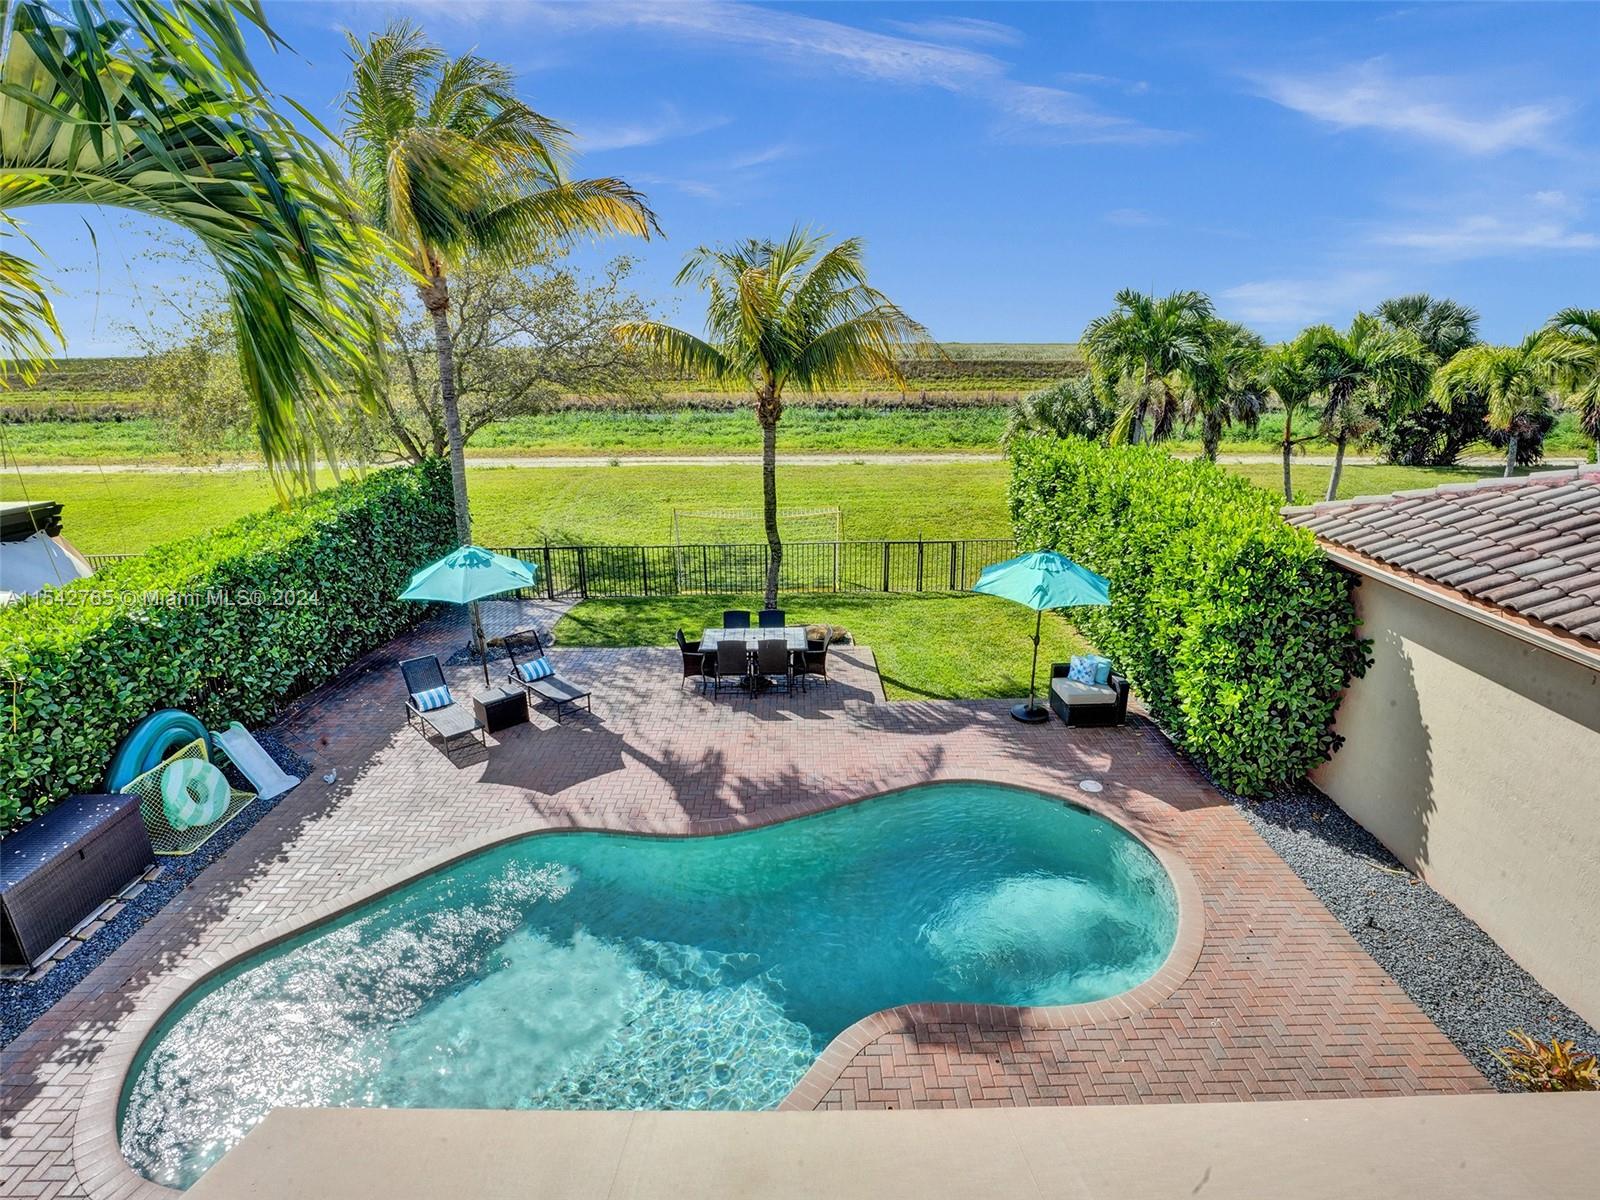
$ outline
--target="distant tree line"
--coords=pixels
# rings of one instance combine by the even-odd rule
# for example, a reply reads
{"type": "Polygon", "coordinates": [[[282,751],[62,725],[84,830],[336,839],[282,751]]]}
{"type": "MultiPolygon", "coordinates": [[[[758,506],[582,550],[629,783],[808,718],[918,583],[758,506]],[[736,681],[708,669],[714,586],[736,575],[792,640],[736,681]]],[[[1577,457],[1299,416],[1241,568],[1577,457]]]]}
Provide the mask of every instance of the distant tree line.
{"type": "Polygon", "coordinates": [[[1588,437],[1600,437],[1600,309],[1566,308],[1514,346],[1495,346],[1479,340],[1477,312],[1455,301],[1417,294],[1388,299],[1341,330],[1322,323],[1273,346],[1242,325],[1219,318],[1206,294],[1184,290],[1160,297],[1124,289],[1111,312],[1090,322],[1080,341],[1091,370],[1017,402],[1007,438],[1034,432],[1078,435],[1113,443],[1161,442],[1181,432],[1197,432],[1207,459],[1215,460],[1224,433],[1234,424],[1253,428],[1272,404],[1283,411],[1283,495],[1292,502],[1292,459],[1295,448],[1314,437],[1333,443],[1335,460],[1326,496],[1335,497],[1345,455],[1350,446],[1376,449],[1391,462],[1412,465],[1449,465],[1473,444],[1484,440],[1505,451],[1505,472],[1540,460],[1544,437],[1562,405],[1570,406],[1588,437]]]}

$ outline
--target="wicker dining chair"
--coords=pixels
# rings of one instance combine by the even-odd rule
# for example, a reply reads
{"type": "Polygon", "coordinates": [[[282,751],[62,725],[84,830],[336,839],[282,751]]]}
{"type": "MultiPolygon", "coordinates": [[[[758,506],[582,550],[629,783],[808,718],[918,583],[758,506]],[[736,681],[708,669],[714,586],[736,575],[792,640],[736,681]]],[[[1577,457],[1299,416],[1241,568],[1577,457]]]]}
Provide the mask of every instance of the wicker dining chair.
{"type": "Polygon", "coordinates": [[[750,671],[747,644],[742,640],[724,640],[718,642],[716,649],[716,671],[713,695],[719,694],[724,686],[743,687],[749,679],[750,671]]]}
{"type": "Polygon", "coordinates": [[[783,639],[762,639],[757,642],[756,661],[756,676],[763,680],[776,681],[781,678],[786,692],[792,691],[795,678],[792,659],[789,652],[787,642],[783,639]]]}
{"type": "Polygon", "coordinates": [[[775,608],[759,610],[758,619],[759,627],[763,629],[782,628],[785,624],[785,615],[784,610],[775,608]]]}
{"type": "Polygon", "coordinates": [[[747,610],[725,610],[723,614],[723,628],[730,629],[748,629],[751,623],[750,614],[747,610]]]}

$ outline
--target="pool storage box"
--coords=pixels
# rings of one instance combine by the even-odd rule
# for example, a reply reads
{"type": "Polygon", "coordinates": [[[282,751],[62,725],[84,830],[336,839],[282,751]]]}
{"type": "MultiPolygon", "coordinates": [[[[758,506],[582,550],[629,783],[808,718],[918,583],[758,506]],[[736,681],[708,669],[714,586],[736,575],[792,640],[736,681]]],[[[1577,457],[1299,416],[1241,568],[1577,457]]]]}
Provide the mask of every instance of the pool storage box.
{"type": "Polygon", "coordinates": [[[136,797],[113,795],[74,795],[0,841],[0,965],[23,966],[37,962],[65,935],[131,883],[155,860],[136,797]]]}

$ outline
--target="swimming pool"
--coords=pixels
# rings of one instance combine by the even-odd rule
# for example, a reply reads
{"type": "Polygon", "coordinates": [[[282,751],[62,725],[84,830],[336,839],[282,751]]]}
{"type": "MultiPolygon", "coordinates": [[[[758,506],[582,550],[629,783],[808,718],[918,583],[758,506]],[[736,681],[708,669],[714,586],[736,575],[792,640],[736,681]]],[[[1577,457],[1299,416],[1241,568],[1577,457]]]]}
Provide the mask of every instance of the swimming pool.
{"type": "Polygon", "coordinates": [[[1118,826],[1055,798],[992,785],[938,783],[752,831],[686,840],[575,832],[530,836],[475,855],[236,965],[185,999],[145,1045],[124,1089],[120,1134],[123,1153],[141,1175],[172,1186],[187,1186],[274,1106],[386,1106],[468,1108],[756,1109],[777,1105],[836,1034],[872,1011],[919,1001],[1053,1006],[1101,999],[1136,986],[1158,970],[1177,934],[1176,898],[1166,873],[1148,849],[1118,826]]]}

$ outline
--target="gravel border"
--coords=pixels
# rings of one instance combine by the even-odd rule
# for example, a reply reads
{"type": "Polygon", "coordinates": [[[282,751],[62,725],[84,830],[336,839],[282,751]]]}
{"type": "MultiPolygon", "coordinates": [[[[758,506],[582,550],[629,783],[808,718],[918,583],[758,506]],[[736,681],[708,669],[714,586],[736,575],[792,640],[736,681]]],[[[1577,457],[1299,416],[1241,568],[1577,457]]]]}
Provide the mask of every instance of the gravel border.
{"type": "Polygon", "coordinates": [[[1507,1031],[1520,1028],[1544,1042],[1559,1036],[1590,1052],[1600,1051],[1600,1033],[1556,998],[1454,904],[1404,868],[1382,843],[1310,783],[1264,800],[1247,801],[1221,789],[1249,823],[1409,997],[1500,1092],[1521,1092],[1490,1051],[1508,1044],[1507,1031]]]}
{"type": "MultiPolygon", "coordinates": [[[[253,801],[191,856],[157,858],[164,871],[76,951],[35,982],[0,981],[0,1047],[6,1047],[176,896],[191,885],[199,874],[234,844],[294,789],[290,789],[274,799],[253,801]]],[[[312,769],[311,764],[292,751],[270,730],[259,731],[253,735],[272,759],[287,773],[304,779],[312,769]]],[[[222,767],[236,785],[243,782],[228,764],[222,767]]]]}

